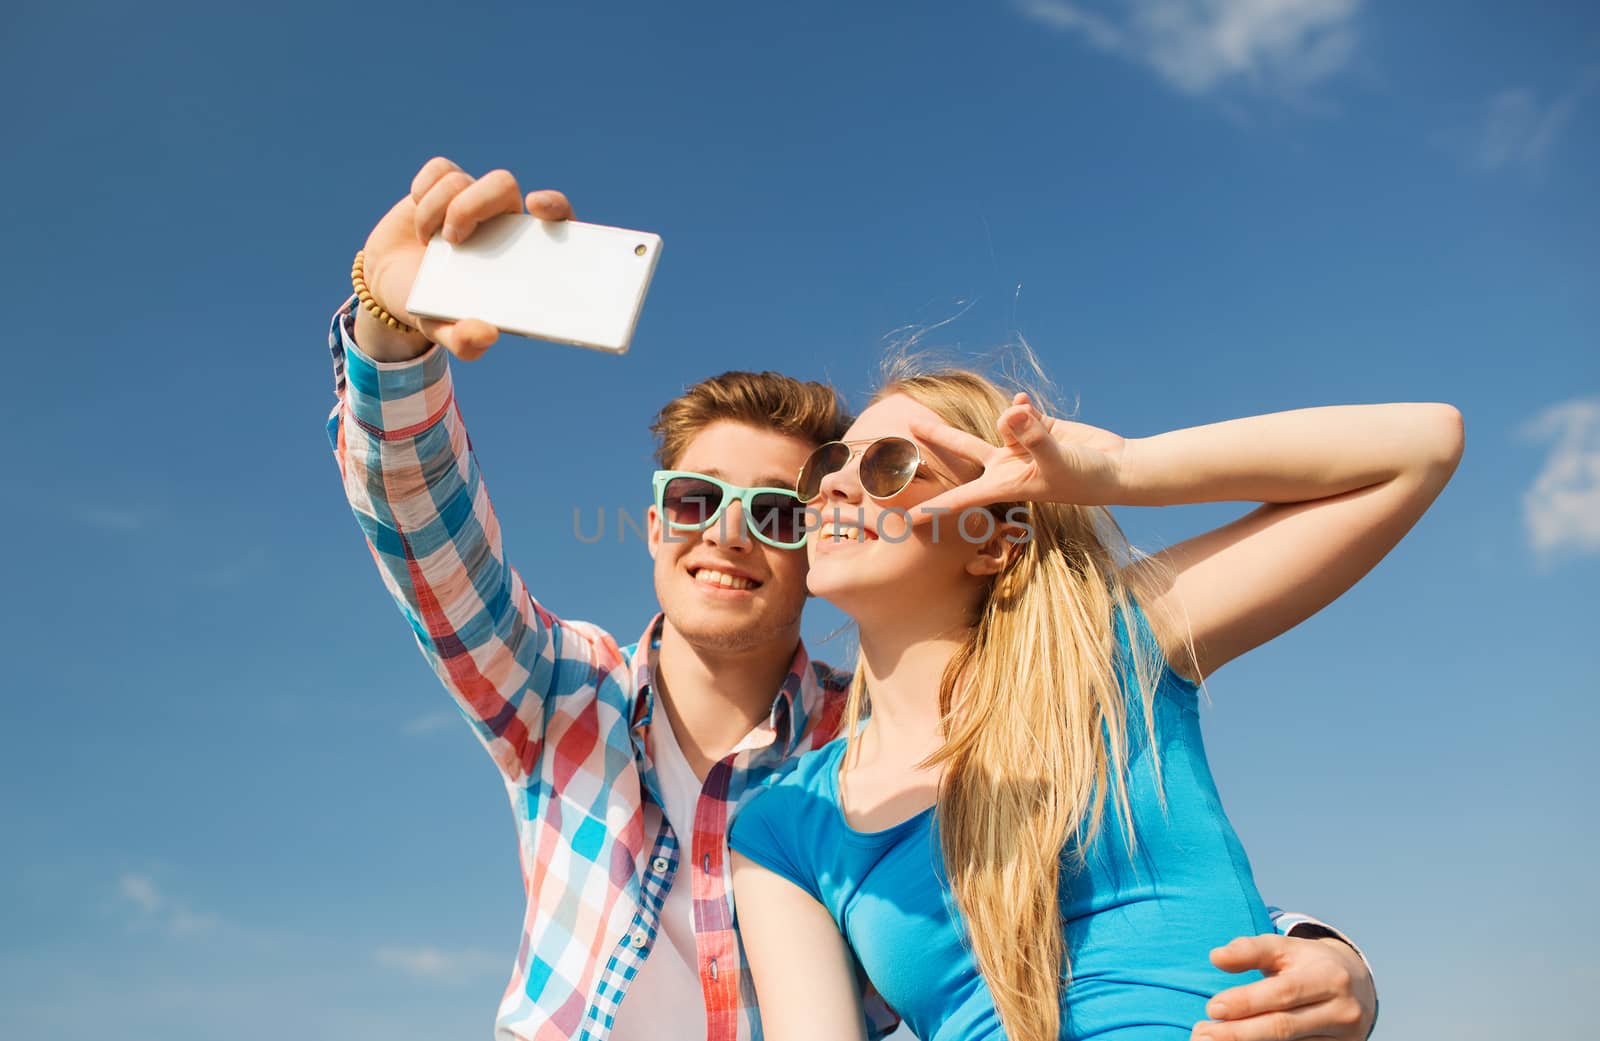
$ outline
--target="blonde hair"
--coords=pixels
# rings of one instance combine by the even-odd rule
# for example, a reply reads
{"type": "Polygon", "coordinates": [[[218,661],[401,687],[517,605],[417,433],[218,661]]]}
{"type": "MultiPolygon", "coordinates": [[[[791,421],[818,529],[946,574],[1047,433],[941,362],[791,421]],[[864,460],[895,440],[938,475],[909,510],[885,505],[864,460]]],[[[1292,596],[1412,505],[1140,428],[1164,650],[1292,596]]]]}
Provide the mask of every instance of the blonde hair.
{"type": "Polygon", "coordinates": [[[673,469],[688,445],[704,428],[718,421],[733,421],[803,439],[814,445],[840,439],[851,421],[837,392],[825,383],[802,381],[774,372],[729,371],[694,384],[660,409],[650,429],[657,439],[656,459],[661,469],[673,469]]]}
{"type": "MultiPolygon", "coordinates": [[[[944,864],[976,963],[989,985],[1007,1037],[1015,1041],[1055,1041],[1059,1033],[1061,994],[1070,976],[1059,903],[1063,855],[1073,871],[1083,868],[1085,850],[1100,830],[1108,790],[1132,855],[1133,827],[1125,780],[1130,743],[1114,650],[1114,616],[1121,611],[1135,651],[1130,683],[1152,693],[1159,663],[1135,635],[1125,568],[1130,550],[1118,526],[1104,508],[1034,502],[993,504],[997,520],[1020,507],[1033,531],[985,592],[964,643],[945,668],[938,696],[945,742],[926,764],[944,763],[937,808],[944,864]]],[[[873,400],[901,393],[967,433],[999,444],[995,423],[1012,398],[984,376],[957,368],[907,372],[916,362],[902,362],[873,400]]],[[[868,703],[864,667],[858,665],[846,709],[845,730],[853,744],[868,703]]],[[[1153,733],[1151,697],[1143,699],[1148,733],[1153,733]]]]}

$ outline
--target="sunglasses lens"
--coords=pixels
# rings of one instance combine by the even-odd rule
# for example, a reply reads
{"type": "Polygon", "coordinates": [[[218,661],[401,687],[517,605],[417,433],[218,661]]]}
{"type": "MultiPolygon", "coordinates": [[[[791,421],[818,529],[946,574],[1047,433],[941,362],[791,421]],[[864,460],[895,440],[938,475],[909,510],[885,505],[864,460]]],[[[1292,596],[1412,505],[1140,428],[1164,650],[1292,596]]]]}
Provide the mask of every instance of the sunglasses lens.
{"type": "Polygon", "coordinates": [[[844,468],[850,458],[850,449],[843,442],[830,442],[819,447],[810,455],[801,469],[797,482],[797,495],[802,502],[808,502],[820,495],[822,479],[844,468]]]}
{"type": "Polygon", "coordinates": [[[689,477],[675,477],[668,482],[663,490],[662,499],[663,509],[669,522],[686,527],[702,527],[709,523],[722,505],[723,491],[716,485],[700,479],[689,477]]]}
{"type": "Polygon", "coordinates": [[[914,443],[907,439],[898,437],[885,437],[873,443],[863,455],[860,468],[860,477],[863,489],[876,498],[889,498],[903,490],[914,477],[919,461],[918,451],[914,443]]]}
{"type": "Polygon", "coordinates": [[[798,497],[774,493],[762,493],[751,497],[748,522],[751,527],[765,537],[775,542],[786,544],[796,544],[803,540],[805,528],[805,505],[798,497]]]}

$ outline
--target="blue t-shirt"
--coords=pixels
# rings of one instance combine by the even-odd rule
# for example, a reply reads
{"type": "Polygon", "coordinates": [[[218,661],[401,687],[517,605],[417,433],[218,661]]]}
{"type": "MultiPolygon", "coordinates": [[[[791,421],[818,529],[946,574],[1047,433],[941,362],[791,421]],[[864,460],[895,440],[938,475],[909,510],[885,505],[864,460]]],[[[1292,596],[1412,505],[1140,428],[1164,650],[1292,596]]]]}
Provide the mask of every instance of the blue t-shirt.
{"type": "MultiPolygon", "coordinates": [[[[1260,976],[1223,974],[1208,961],[1209,950],[1239,936],[1273,931],[1241,846],[1222,808],[1202,747],[1195,686],[1163,665],[1155,693],[1154,716],[1166,808],[1162,809],[1140,695],[1133,682],[1128,635],[1119,615],[1116,630],[1129,736],[1128,784],[1138,850],[1130,862],[1122,828],[1110,800],[1081,870],[1064,858],[1060,896],[1072,981],[1063,998],[1061,1039],[1185,1040],[1213,994],[1260,976]]],[[[741,810],[730,831],[730,847],[808,891],[833,917],[870,981],[922,1041],[999,1041],[1005,1037],[991,997],[964,939],[941,859],[936,815],[932,808],[886,830],[862,833],[847,825],[841,806],[837,778],[847,743],[843,737],[790,763],[786,774],[741,810]]],[[[1142,613],[1134,610],[1142,645],[1156,646],[1142,613]]]]}

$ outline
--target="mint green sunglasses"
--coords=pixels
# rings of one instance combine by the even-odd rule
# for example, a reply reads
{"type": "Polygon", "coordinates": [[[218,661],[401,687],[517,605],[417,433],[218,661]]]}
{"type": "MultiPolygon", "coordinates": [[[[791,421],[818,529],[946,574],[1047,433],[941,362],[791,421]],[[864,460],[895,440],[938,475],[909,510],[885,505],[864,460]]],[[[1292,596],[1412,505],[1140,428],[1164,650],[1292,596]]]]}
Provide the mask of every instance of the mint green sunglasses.
{"type": "Polygon", "coordinates": [[[703,531],[717,523],[729,503],[736,499],[741,503],[746,526],[755,538],[775,548],[794,549],[804,545],[808,530],[806,506],[792,489],[769,487],[741,487],[705,474],[686,471],[658,470],[653,475],[655,504],[667,527],[679,531],[703,531]]]}

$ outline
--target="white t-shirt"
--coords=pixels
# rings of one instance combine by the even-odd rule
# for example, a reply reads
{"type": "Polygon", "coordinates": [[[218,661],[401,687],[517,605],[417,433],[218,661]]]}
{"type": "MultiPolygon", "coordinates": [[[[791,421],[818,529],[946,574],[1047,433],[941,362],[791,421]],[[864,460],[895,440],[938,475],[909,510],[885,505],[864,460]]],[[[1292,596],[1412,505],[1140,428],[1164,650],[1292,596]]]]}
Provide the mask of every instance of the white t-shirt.
{"type": "Polygon", "coordinates": [[[704,996],[697,969],[698,959],[694,926],[691,863],[694,813],[703,788],[679,746],[665,709],[659,705],[647,734],[666,819],[680,843],[680,866],[663,903],[660,925],[654,945],[617,1008],[611,1041],[702,1041],[707,1036],[704,996]]]}

